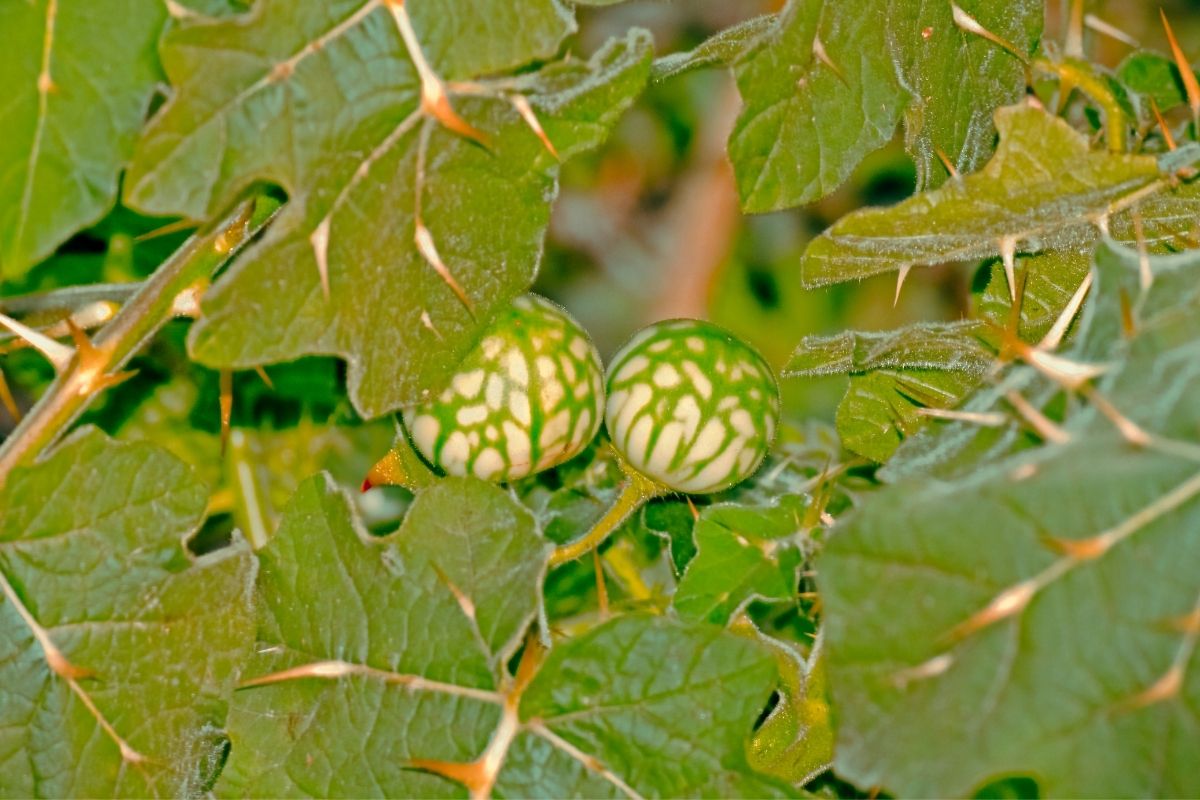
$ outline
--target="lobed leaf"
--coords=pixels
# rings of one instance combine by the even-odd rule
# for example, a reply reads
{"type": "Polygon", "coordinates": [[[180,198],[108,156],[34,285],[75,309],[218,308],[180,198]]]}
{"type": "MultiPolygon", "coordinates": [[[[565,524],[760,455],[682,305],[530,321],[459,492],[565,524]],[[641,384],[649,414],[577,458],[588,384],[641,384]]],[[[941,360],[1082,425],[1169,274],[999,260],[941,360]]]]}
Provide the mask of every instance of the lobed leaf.
{"type": "Polygon", "coordinates": [[[775,666],[769,652],[758,643],[731,635],[718,627],[689,624],[662,617],[631,615],[620,617],[554,648],[521,699],[520,715],[527,728],[514,741],[496,789],[500,795],[527,797],[730,796],[779,797],[785,789],[752,771],[747,761],[745,740],[775,680],[775,666]],[[603,766],[603,773],[588,767],[589,757],[603,766]]]}
{"type": "Polygon", "coordinates": [[[566,60],[511,78],[486,77],[554,56],[574,22],[557,0],[522,0],[518,9],[506,2],[412,3],[409,20],[422,56],[439,75],[458,115],[487,141],[486,147],[441,125],[421,106],[422,80],[392,16],[409,12],[379,0],[283,2],[264,0],[243,17],[185,21],[163,40],[163,60],[175,94],[146,128],[129,175],[126,200],[144,211],[205,218],[253,182],[276,182],[289,194],[289,205],[264,238],[238,260],[205,298],[203,317],[192,333],[189,350],[200,362],[224,368],[240,368],[317,353],[346,358],[350,396],[359,412],[370,418],[415,401],[446,378],[495,311],[528,287],[537,269],[559,161],[600,142],[646,81],[651,53],[648,35],[638,30],[610,43],[586,63],[566,60]]]}
{"type": "Polygon", "coordinates": [[[998,109],[995,118],[1001,141],[994,156],[982,170],[888,208],[868,208],[847,215],[810,244],[802,263],[802,279],[811,286],[862,278],[907,267],[994,257],[1002,253],[1005,240],[1013,250],[1034,252],[1051,249],[1085,249],[1098,239],[1096,221],[1133,204],[1139,197],[1168,188],[1153,157],[1091,151],[1086,138],[1040,108],[1025,104],[998,109]]]}
{"type": "Polygon", "coordinates": [[[673,606],[681,617],[724,625],[752,599],[794,600],[798,589],[798,571],[805,557],[804,540],[812,525],[806,525],[810,500],[800,496],[786,495],[769,505],[755,506],[717,505],[704,508],[694,527],[693,534],[697,551],[680,580],[673,599],[673,606]]]}
{"type": "MultiPolygon", "coordinates": [[[[955,19],[954,4],[938,0],[889,0],[884,6],[868,0],[828,3],[823,0],[789,0],[772,28],[741,56],[733,68],[745,105],[729,143],[743,208],[751,212],[776,210],[815,201],[839,186],[865,156],[889,141],[902,118],[905,122],[906,143],[918,167],[918,186],[934,186],[946,178],[937,151],[944,153],[961,173],[977,168],[991,153],[993,135],[990,114],[997,106],[1015,101],[1024,93],[1025,77],[1021,62],[992,42],[962,29],[955,19]],[[955,94],[941,90],[951,74],[959,84],[955,94]]],[[[959,9],[1024,53],[1031,53],[1040,35],[1043,10],[1040,2],[964,1],[959,9]]]]}
{"type": "Polygon", "coordinates": [[[226,709],[244,659],[249,656],[253,630],[251,592],[255,567],[250,551],[242,542],[197,559],[183,547],[204,517],[207,494],[182,462],[151,444],[117,444],[94,429],[84,429],[36,466],[14,470],[0,494],[0,747],[0,795],[32,797],[97,796],[189,796],[205,790],[220,762],[226,709]]]}
{"type": "Polygon", "coordinates": [[[1154,284],[1133,307],[1133,335],[1121,333],[1119,296],[1138,283],[1138,255],[1112,244],[1097,253],[1098,283],[1075,348],[1078,353],[1107,354],[1111,368],[1094,385],[1099,401],[1083,403],[1062,422],[1071,439],[984,463],[969,474],[942,481],[906,480],[884,490],[834,534],[819,563],[826,608],[831,686],[840,721],[836,766],[848,779],[910,795],[964,795],[1003,774],[1030,776],[1045,795],[1192,795],[1200,789],[1186,755],[1200,746],[1200,720],[1193,711],[1200,698],[1200,663],[1193,657],[1200,632],[1200,585],[1189,565],[1197,554],[1193,530],[1200,520],[1200,416],[1197,342],[1200,338],[1199,255],[1151,258],[1154,284]],[[1129,423],[1150,436],[1140,447],[1129,442],[1129,423]],[[1063,502],[1077,493],[1087,485],[1087,502],[1063,502]],[[913,734],[899,739],[889,733],[900,724],[913,734]]]}
{"type": "Polygon", "coordinates": [[[0,85],[6,86],[0,143],[0,248],[0,278],[17,279],[77,230],[99,220],[111,206],[117,193],[119,172],[129,157],[160,75],[155,47],[167,17],[161,0],[96,0],[86,3],[35,0],[0,4],[0,28],[7,44],[0,60],[0,85]]]}

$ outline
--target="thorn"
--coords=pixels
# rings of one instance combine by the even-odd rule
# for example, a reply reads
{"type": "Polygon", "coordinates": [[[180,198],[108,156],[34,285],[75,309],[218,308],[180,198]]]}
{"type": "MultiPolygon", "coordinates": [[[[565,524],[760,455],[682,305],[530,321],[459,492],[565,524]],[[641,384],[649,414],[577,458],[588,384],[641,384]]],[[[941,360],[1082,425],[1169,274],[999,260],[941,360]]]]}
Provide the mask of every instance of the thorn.
{"type": "Polygon", "coordinates": [[[1032,347],[1016,341],[1015,347],[1019,356],[1044,375],[1069,390],[1079,390],[1089,381],[1108,371],[1109,365],[1076,362],[1032,347]]]}
{"type": "Polygon", "coordinates": [[[310,243],[313,248],[322,289],[324,297],[328,300],[330,296],[330,284],[328,264],[328,250],[330,231],[331,217],[326,216],[315,228],[309,238],[310,243]]]}
{"type": "Polygon", "coordinates": [[[1141,47],[1140,42],[1129,34],[1105,21],[1093,14],[1089,13],[1084,16],[1084,23],[1086,27],[1096,32],[1107,36],[1135,48],[1141,47]]]}
{"type": "Polygon", "coordinates": [[[182,5],[174,0],[165,0],[166,9],[168,13],[173,19],[182,20],[198,16],[198,14],[191,9],[182,5]]]}
{"type": "Polygon", "coordinates": [[[1041,350],[1052,351],[1057,349],[1080,308],[1094,280],[1093,273],[1089,271],[1079,286],[1073,294],[1067,305],[1038,345],[1041,350]]]}
{"type": "Polygon", "coordinates": [[[1150,264],[1141,213],[1135,208],[1132,213],[1132,218],[1139,261],[1139,275],[1140,285],[1143,292],[1147,291],[1153,283],[1153,275],[1150,264]]]}
{"type": "Polygon", "coordinates": [[[253,688],[293,680],[312,677],[326,679],[338,679],[352,674],[356,671],[353,665],[339,661],[319,661],[246,680],[238,685],[238,689],[253,688]]]}
{"type": "Polygon", "coordinates": [[[961,176],[957,168],[944,151],[939,148],[935,148],[935,153],[945,168],[952,179],[959,179],[961,176]]]}
{"type": "Polygon", "coordinates": [[[1119,300],[1122,334],[1124,338],[1131,339],[1136,335],[1137,329],[1132,303],[1126,289],[1122,287],[1119,292],[1119,300]]]}
{"type": "Polygon", "coordinates": [[[595,574],[599,615],[602,620],[607,620],[610,615],[609,600],[606,582],[602,560],[598,548],[592,551],[593,557],[593,565],[595,574]]]}
{"type": "Polygon", "coordinates": [[[1165,143],[1169,152],[1177,149],[1177,145],[1167,123],[1161,113],[1154,98],[1150,97],[1149,99],[1152,111],[1165,143]]]}
{"type": "Polygon", "coordinates": [[[262,365],[257,365],[253,368],[257,375],[270,390],[274,391],[275,388],[272,381],[262,365]]]}
{"type": "Polygon", "coordinates": [[[442,569],[435,562],[431,565],[437,577],[449,590],[457,602],[465,617],[473,623],[476,621],[476,608],[472,599],[454,584],[442,569]]]}
{"type": "Polygon", "coordinates": [[[899,268],[897,275],[897,280],[894,295],[893,306],[896,307],[905,281],[912,269],[912,265],[910,263],[899,268]]]}
{"type": "Polygon", "coordinates": [[[172,314],[177,317],[186,317],[194,319],[199,319],[201,312],[201,300],[210,284],[207,278],[201,278],[186,288],[176,296],[172,304],[172,314]]]}
{"type": "Polygon", "coordinates": [[[73,349],[5,315],[0,312],[0,323],[28,345],[43,355],[54,367],[57,372],[62,372],[70,362],[75,353],[73,349]]]}
{"type": "MultiPolygon", "coordinates": [[[[1023,396],[1014,390],[1007,392],[1005,396],[1009,403],[1043,440],[1056,444],[1064,444],[1070,440],[1070,435],[1026,400],[1023,396]]],[[[1017,480],[1023,479],[1029,476],[1020,476],[1017,480]]]]}
{"type": "Polygon", "coordinates": [[[372,489],[373,485],[369,477],[364,479],[360,487],[360,493],[365,493],[372,489]]]}
{"type": "Polygon", "coordinates": [[[390,12],[421,81],[421,107],[423,112],[454,132],[478,143],[486,148],[490,148],[489,137],[473,127],[457,114],[450,103],[441,80],[428,63],[413,28],[403,0],[382,0],[390,12]]]}
{"type": "Polygon", "coordinates": [[[1057,553],[1078,561],[1086,561],[1093,560],[1102,556],[1110,550],[1113,543],[1111,537],[1102,535],[1080,540],[1067,539],[1058,537],[1046,537],[1042,540],[1047,547],[1057,553]]]}
{"type": "Polygon", "coordinates": [[[690,496],[685,495],[685,498],[694,522],[699,520],[699,512],[692,500],[690,496]]]}
{"type": "Polygon", "coordinates": [[[1084,13],[1084,0],[1071,0],[1070,10],[1064,46],[1064,51],[1066,56],[1080,59],[1084,58],[1083,43],[1084,13]]]}
{"type": "Polygon", "coordinates": [[[440,332],[433,323],[429,314],[426,310],[422,310],[420,317],[421,324],[430,331],[440,340],[444,340],[444,338],[440,332]]]}
{"type": "Polygon", "coordinates": [[[463,785],[474,795],[486,780],[486,770],[481,762],[454,762],[426,759],[412,759],[406,762],[407,766],[432,773],[463,785]]]}
{"type": "Polygon", "coordinates": [[[1137,447],[1145,447],[1151,443],[1152,437],[1144,430],[1134,422],[1119,412],[1107,399],[1091,386],[1086,386],[1081,389],[1083,394],[1096,409],[1109,420],[1128,443],[1137,447]]]}
{"type": "Polygon", "coordinates": [[[1001,427],[1007,424],[1009,419],[1005,414],[997,412],[975,412],[927,407],[916,408],[917,415],[931,418],[965,422],[986,427],[1001,427]]]}
{"type": "Polygon", "coordinates": [[[553,144],[547,136],[527,98],[520,94],[513,94],[508,96],[511,103],[526,123],[539,139],[550,154],[557,160],[562,160],[553,144]]]}
{"type": "Polygon", "coordinates": [[[945,673],[954,664],[954,656],[949,653],[943,653],[915,666],[895,672],[892,676],[892,682],[901,688],[912,682],[926,680],[936,677],[945,673]]]}
{"type": "Polygon", "coordinates": [[[198,227],[195,221],[187,219],[181,219],[158,228],[134,237],[133,242],[139,243],[175,233],[192,230],[198,227]]]}
{"type": "Polygon", "coordinates": [[[1109,213],[1102,213],[1095,217],[1093,221],[1099,231],[1103,237],[1110,237],[1109,222],[1109,213]]]}
{"type": "Polygon", "coordinates": [[[232,370],[219,370],[219,403],[220,425],[220,452],[223,457],[227,449],[230,434],[233,397],[232,370]]]}
{"type": "Polygon", "coordinates": [[[443,262],[437,250],[431,234],[419,218],[415,222],[415,242],[418,250],[463,304],[471,315],[474,316],[473,305],[463,289],[443,262]]]}
{"type": "Polygon", "coordinates": [[[956,640],[961,640],[991,625],[1023,612],[1038,590],[1038,584],[1033,580],[1027,580],[1016,584],[1001,592],[984,608],[950,631],[949,638],[956,640]]]}
{"type": "Polygon", "coordinates": [[[5,408],[16,424],[21,423],[22,415],[9,386],[2,370],[0,370],[0,402],[5,408]]]}
{"type": "Polygon", "coordinates": [[[1166,621],[1166,627],[1173,632],[1183,634],[1194,636],[1200,636],[1200,607],[1198,607],[1186,614],[1171,618],[1166,621]]]}
{"type": "Polygon", "coordinates": [[[1164,11],[1160,7],[1160,17],[1175,61],[1180,73],[1185,88],[1189,106],[1192,112],[1194,127],[1200,131],[1200,85],[1177,40],[1164,11]]]}
{"type": "Polygon", "coordinates": [[[849,83],[844,73],[838,65],[831,59],[826,50],[818,35],[814,34],[812,46],[812,53],[821,63],[828,67],[843,84],[848,87],[849,83]]]}
{"type": "Polygon", "coordinates": [[[999,239],[999,248],[1003,263],[1006,277],[1010,291],[1010,296],[1013,304],[1016,305],[1017,297],[1017,289],[1015,275],[1015,253],[1016,241],[1011,237],[1006,236],[999,239]]]}
{"type": "Polygon", "coordinates": [[[1171,666],[1156,682],[1141,692],[1123,701],[1117,708],[1124,711],[1132,711],[1177,697],[1181,692],[1184,682],[1184,672],[1183,665],[1176,663],[1171,666]]]}
{"type": "Polygon", "coordinates": [[[954,24],[961,29],[967,32],[981,37],[996,44],[1004,49],[1024,63],[1028,65],[1028,57],[1015,48],[1012,44],[983,27],[980,23],[960,8],[955,2],[950,2],[954,24]]]}

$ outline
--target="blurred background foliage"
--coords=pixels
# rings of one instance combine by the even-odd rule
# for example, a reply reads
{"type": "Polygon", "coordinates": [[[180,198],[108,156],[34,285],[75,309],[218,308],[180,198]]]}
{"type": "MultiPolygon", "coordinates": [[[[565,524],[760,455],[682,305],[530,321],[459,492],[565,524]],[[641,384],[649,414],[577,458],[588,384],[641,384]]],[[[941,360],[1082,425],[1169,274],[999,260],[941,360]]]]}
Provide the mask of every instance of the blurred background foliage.
{"type": "MultiPolygon", "coordinates": [[[[912,322],[961,318],[980,282],[971,264],[913,271],[897,303],[893,275],[811,291],[801,288],[797,266],[806,243],[840,217],[861,206],[892,204],[912,194],[916,173],[899,140],[866,159],[842,188],[807,208],[756,216],[742,215],[724,146],[741,102],[728,70],[713,67],[652,84],[604,147],[566,164],[536,291],[561,302],[578,317],[607,358],[633,331],[654,320],[684,316],[710,318],[754,343],[777,369],[805,335],[894,328],[912,322]]],[[[272,527],[278,510],[300,479],[319,469],[331,469],[336,479],[354,487],[395,436],[392,420],[359,421],[346,398],[343,364],[333,359],[311,358],[266,368],[266,379],[251,371],[233,376],[232,437],[220,443],[219,375],[188,360],[184,346],[188,322],[176,321],[132,364],[136,377],[104,395],[84,419],[117,436],[153,438],[196,465],[215,490],[208,539],[217,542],[234,528],[272,527]]],[[[0,285],[0,298],[80,284],[133,282],[146,277],[186,238],[190,230],[118,207],[101,222],[77,235],[21,280],[0,285]]],[[[690,49],[719,30],[780,7],[780,0],[631,0],[617,5],[579,9],[580,31],[570,47],[583,56],[634,25],[651,29],[659,55],[690,49]]],[[[1200,38],[1200,0],[1095,0],[1088,10],[1146,47],[1166,51],[1158,10],[1164,9],[1188,52],[1200,38]]],[[[784,386],[786,414],[794,420],[831,420],[846,379],[789,379],[784,386]]],[[[0,338],[5,376],[19,408],[28,408],[53,375],[45,361],[0,338]]],[[[400,489],[362,495],[367,523],[383,526],[402,512],[407,498],[400,489]]],[[[1088,50],[1099,63],[1114,68],[1132,49],[1130,45],[1089,32],[1088,50]]],[[[1066,0],[1049,0],[1046,37],[1060,40],[1066,0]]],[[[0,409],[0,436],[12,428],[13,418],[0,409]]]]}

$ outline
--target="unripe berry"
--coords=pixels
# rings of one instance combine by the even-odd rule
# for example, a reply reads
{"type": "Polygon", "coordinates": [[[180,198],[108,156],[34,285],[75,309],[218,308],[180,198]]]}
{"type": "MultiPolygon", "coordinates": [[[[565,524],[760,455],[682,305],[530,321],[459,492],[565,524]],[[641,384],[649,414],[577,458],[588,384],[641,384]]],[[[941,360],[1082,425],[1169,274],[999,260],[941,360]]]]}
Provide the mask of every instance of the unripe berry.
{"type": "Polygon", "coordinates": [[[753,348],[717,326],[697,320],[674,320],[654,324],[637,333],[614,357],[607,375],[606,423],[612,442],[629,466],[670,489],[699,495],[727,489],[751,475],[766,456],[778,425],[780,410],[778,385],[768,364],[753,348]]]}
{"type": "Polygon", "coordinates": [[[473,475],[489,481],[515,480],[562,463],[580,453],[597,433],[603,410],[602,368],[598,354],[584,330],[565,310],[543,298],[530,294],[520,297],[487,328],[476,347],[465,358],[445,391],[435,398],[404,412],[403,417],[415,446],[428,461],[453,476],[473,475]]]}

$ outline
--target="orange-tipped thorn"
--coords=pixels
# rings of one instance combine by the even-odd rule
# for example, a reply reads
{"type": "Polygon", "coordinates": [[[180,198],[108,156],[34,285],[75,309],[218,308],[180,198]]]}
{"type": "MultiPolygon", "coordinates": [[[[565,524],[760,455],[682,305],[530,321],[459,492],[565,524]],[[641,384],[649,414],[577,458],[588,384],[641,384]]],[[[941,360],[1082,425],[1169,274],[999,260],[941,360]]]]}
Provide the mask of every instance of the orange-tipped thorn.
{"type": "Polygon", "coordinates": [[[1165,143],[1169,151],[1174,151],[1177,146],[1169,127],[1161,113],[1153,97],[1150,100],[1151,109],[1158,125],[1165,143]]]}
{"type": "Polygon", "coordinates": [[[220,424],[220,451],[223,456],[226,451],[230,434],[233,396],[232,370],[220,370],[219,375],[219,402],[220,424]]]}
{"type": "Polygon", "coordinates": [[[1164,11],[1160,7],[1160,16],[1172,54],[1180,73],[1184,86],[1189,106],[1192,112],[1194,127],[1200,132],[1200,84],[1177,40],[1164,11]]]}

